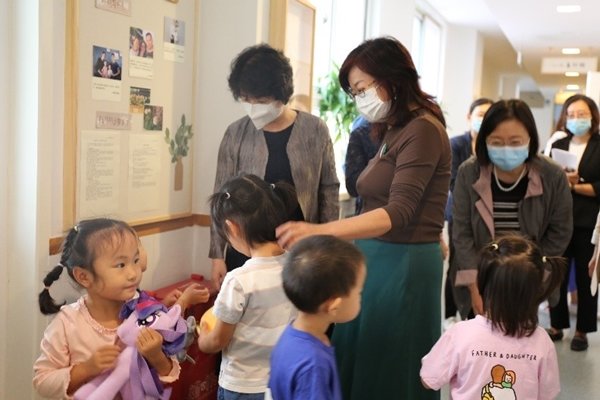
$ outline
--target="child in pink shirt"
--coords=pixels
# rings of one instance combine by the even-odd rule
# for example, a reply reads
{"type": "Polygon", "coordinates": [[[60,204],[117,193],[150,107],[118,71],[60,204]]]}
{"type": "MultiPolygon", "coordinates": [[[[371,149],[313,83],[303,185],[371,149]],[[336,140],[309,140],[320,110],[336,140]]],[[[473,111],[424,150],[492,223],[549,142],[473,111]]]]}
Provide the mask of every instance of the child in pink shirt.
{"type": "Polygon", "coordinates": [[[422,360],[420,375],[425,387],[437,390],[449,382],[452,399],[491,399],[498,400],[511,399],[555,399],[560,390],[558,365],[555,347],[544,329],[538,326],[537,307],[560,283],[565,267],[563,258],[543,257],[536,245],[517,234],[510,234],[501,237],[481,251],[477,281],[479,291],[482,295],[485,315],[478,315],[474,319],[457,323],[445,333],[422,360]]]}
{"type": "MultiPolygon", "coordinates": [[[[39,295],[40,310],[44,315],[57,314],[45,330],[41,345],[41,356],[35,361],[33,383],[37,392],[44,397],[56,399],[69,399],[82,385],[106,370],[114,368],[122,348],[116,343],[118,326],[122,323],[119,313],[124,303],[136,296],[146,260],[140,257],[139,240],[134,230],[122,221],[100,218],[80,222],[70,230],[64,242],[60,263],[44,279],[45,288],[39,295]],[[60,276],[64,268],[77,283],[88,291],[75,303],[60,307],[55,304],[48,289],[60,276]]],[[[173,382],[179,375],[179,366],[175,357],[167,357],[162,350],[162,336],[151,328],[142,328],[138,337],[137,350],[155,370],[163,383],[173,382]]]]}

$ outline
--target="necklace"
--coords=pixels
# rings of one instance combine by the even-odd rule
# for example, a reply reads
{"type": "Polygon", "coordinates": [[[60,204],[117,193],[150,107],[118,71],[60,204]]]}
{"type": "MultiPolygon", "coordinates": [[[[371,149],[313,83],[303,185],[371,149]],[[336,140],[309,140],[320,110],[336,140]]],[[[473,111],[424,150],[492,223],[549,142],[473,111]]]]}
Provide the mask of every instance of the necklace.
{"type": "Polygon", "coordinates": [[[526,167],[523,168],[518,178],[514,184],[509,187],[506,187],[502,186],[499,180],[497,175],[496,166],[494,166],[493,169],[495,181],[499,189],[504,192],[509,192],[513,190],[520,182],[525,175],[525,173],[527,169],[526,167]]]}

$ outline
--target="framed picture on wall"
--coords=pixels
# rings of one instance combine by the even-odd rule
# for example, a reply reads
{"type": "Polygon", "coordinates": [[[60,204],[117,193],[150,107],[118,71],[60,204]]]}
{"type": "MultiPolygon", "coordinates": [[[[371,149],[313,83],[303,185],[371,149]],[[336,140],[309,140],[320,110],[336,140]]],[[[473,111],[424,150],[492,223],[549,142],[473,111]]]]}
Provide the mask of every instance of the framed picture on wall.
{"type": "Polygon", "coordinates": [[[283,51],[290,60],[294,74],[294,92],[290,101],[290,106],[301,111],[311,112],[312,103],[312,78],[316,8],[307,0],[271,0],[269,40],[270,45],[283,51]]]}

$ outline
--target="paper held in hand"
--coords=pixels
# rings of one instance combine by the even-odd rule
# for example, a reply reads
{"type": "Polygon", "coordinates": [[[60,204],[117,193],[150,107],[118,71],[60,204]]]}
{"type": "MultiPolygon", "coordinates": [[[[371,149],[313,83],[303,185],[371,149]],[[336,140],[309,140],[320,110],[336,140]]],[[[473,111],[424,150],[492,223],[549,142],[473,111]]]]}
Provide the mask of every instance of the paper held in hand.
{"type": "Polygon", "coordinates": [[[577,156],[567,151],[561,149],[553,148],[551,152],[553,160],[563,167],[569,170],[576,171],[578,167],[578,163],[577,156]]]}

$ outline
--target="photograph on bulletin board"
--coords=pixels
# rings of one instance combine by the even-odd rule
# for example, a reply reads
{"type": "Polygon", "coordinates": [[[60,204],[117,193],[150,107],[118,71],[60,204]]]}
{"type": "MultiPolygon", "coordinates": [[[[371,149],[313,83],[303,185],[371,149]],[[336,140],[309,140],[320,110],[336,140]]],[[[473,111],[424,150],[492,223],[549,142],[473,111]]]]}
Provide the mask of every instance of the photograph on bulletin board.
{"type": "Polygon", "coordinates": [[[149,88],[136,87],[132,86],[130,89],[130,106],[129,111],[132,113],[138,113],[140,114],[144,112],[144,106],[151,104],[151,89],[149,88]]]}
{"type": "Polygon", "coordinates": [[[98,46],[93,46],[93,71],[92,75],[96,77],[111,79],[116,80],[121,80],[121,74],[122,64],[119,50],[112,49],[98,46]]]}
{"type": "Polygon", "coordinates": [[[129,32],[129,76],[149,79],[153,79],[154,62],[153,57],[153,33],[137,27],[130,27],[129,32]],[[148,44],[151,48],[151,52],[148,52],[148,44]]]}
{"type": "Polygon", "coordinates": [[[164,17],[163,47],[164,55],[164,59],[168,61],[172,61],[181,63],[185,62],[185,21],[168,17],[164,17]]]}
{"type": "Polygon", "coordinates": [[[147,105],[144,108],[144,129],[147,130],[162,131],[163,113],[163,106],[147,105]]]}

